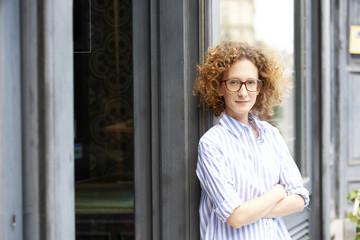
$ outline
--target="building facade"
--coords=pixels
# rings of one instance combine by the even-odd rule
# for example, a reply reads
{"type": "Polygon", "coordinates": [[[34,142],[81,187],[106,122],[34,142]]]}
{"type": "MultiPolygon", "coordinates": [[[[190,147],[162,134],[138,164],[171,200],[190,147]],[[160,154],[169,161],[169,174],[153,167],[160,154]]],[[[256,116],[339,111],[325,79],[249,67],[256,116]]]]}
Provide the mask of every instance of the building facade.
{"type": "MultiPolygon", "coordinates": [[[[216,120],[198,104],[198,99],[192,93],[197,64],[203,60],[208,47],[220,42],[220,1],[119,0],[64,0],[60,1],[42,0],[0,0],[0,218],[0,239],[70,239],[199,239],[199,223],[198,210],[200,187],[195,172],[197,157],[197,143],[200,137],[216,120]]],[[[358,128],[360,99],[357,94],[360,62],[359,55],[349,52],[349,27],[360,25],[359,1],[317,0],[294,1],[294,76],[295,86],[293,102],[294,130],[293,155],[304,177],[305,186],[311,191],[311,206],[300,214],[288,216],[285,220],[293,239],[351,239],[356,229],[346,219],[346,215],[351,207],[346,200],[347,193],[359,187],[359,137],[358,128]]],[[[249,26],[247,19],[238,18],[236,22],[241,26],[249,26]]],[[[252,30],[247,28],[247,36],[253,40],[252,30]]],[[[253,1],[244,1],[249,10],[253,1]]]]}

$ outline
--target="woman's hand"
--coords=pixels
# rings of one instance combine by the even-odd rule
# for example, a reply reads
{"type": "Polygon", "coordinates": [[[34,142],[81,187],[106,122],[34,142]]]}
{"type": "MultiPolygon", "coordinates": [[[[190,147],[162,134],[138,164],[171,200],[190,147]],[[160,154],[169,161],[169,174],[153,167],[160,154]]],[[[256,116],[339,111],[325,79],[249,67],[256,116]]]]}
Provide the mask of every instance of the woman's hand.
{"type": "Polygon", "coordinates": [[[302,211],[304,208],[304,203],[305,203],[304,199],[301,195],[295,194],[288,196],[284,198],[276,204],[272,210],[265,215],[265,218],[275,218],[284,216],[289,215],[293,213],[302,211]]]}

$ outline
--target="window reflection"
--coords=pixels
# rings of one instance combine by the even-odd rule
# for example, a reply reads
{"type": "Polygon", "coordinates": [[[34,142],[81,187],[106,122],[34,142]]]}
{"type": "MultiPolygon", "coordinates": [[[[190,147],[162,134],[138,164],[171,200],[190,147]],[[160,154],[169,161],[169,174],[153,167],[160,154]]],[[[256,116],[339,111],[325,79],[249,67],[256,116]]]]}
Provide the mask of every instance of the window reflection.
{"type": "Polygon", "coordinates": [[[132,48],[132,6],[130,0],[111,0],[107,1],[89,0],[74,0],[74,31],[78,31],[74,36],[74,69],[75,149],[75,191],[76,223],[76,239],[96,240],[101,239],[134,239],[134,183],[133,144],[132,48]]]}
{"type": "MultiPolygon", "coordinates": [[[[288,74],[292,77],[294,70],[294,22],[293,1],[285,0],[275,0],[271,1],[265,0],[220,0],[220,20],[221,40],[231,40],[244,41],[250,44],[255,44],[260,45],[275,52],[282,57],[285,63],[288,74]]],[[[271,119],[267,119],[270,123],[274,125],[279,129],[287,144],[291,154],[295,158],[295,120],[295,89],[293,88],[289,98],[286,99],[281,107],[274,108],[274,115],[271,119]]]]}

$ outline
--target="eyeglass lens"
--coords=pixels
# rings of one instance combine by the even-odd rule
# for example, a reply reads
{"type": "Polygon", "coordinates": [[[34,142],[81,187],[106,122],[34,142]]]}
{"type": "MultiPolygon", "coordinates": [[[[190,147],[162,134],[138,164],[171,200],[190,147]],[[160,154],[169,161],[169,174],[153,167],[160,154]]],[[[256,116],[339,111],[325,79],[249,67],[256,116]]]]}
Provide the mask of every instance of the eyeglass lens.
{"type": "Polygon", "coordinates": [[[230,91],[234,92],[239,91],[243,84],[244,84],[247,90],[250,91],[256,91],[258,90],[260,86],[260,82],[258,80],[254,79],[248,80],[246,82],[242,82],[239,80],[235,79],[231,79],[227,81],[226,80],[226,85],[229,91],[230,91]]]}

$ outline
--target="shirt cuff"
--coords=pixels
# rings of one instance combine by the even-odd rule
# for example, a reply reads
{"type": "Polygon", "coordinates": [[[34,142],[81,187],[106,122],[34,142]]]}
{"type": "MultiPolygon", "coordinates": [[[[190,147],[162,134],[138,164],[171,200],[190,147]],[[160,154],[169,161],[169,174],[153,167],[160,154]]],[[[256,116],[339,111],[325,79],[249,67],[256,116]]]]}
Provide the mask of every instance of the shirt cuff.
{"type": "Polygon", "coordinates": [[[215,212],[221,221],[226,222],[226,221],[228,218],[234,211],[237,207],[241,206],[243,202],[239,197],[235,196],[234,196],[224,200],[222,203],[215,208],[215,212]]]}
{"type": "Polygon", "coordinates": [[[309,195],[309,191],[303,187],[297,187],[299,188],[296,188],[288,190],[287,189],[288,195],[292,195],[296,194],[301,195],[304,199],[304,207],[307,207],[309,204],[310,200],[309,195]]]}

